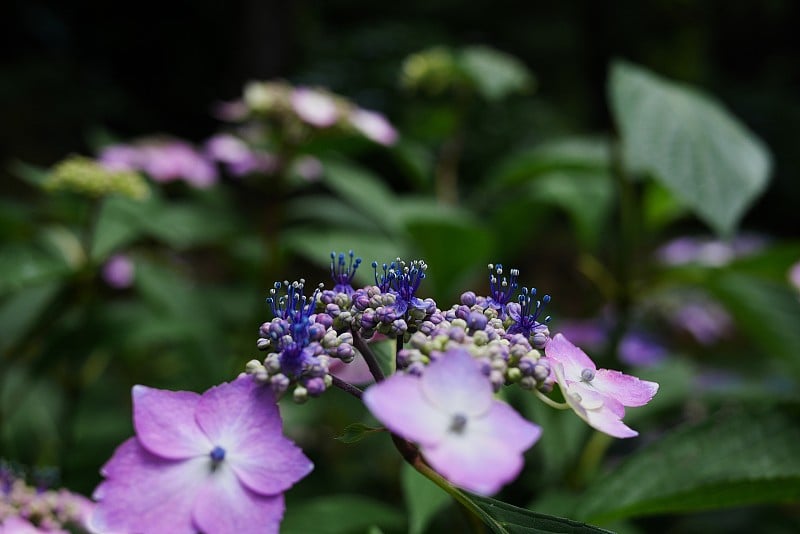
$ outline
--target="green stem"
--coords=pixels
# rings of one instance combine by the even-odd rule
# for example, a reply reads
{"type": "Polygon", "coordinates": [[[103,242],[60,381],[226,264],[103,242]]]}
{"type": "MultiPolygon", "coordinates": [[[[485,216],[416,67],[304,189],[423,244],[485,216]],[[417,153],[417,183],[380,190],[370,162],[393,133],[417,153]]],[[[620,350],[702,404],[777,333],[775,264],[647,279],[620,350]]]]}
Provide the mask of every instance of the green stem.
{"type": "Polygon", "coordinates": [[[363,391],[355,386],[337,377],[332,375],[333,382],[332,383],[334,386],[342,390],[356,398],[362,400],[363,395],[363,391]]]}
{"type": "Polygon", "coordinates": [[[557,402],[553,400],[545,395],[540,391],[536,389],[533,390],[537,397],[541,400],[546,404],[556,409],[563,410],[567,410],[571,408],[566,402],[562,403],[557,402]]]}

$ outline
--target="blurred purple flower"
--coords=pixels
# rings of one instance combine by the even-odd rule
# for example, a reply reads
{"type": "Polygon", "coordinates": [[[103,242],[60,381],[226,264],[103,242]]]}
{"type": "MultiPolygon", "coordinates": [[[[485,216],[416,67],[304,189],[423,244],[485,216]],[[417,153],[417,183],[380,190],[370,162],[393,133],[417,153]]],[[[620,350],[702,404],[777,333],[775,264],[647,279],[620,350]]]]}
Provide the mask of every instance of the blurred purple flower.
{"type": "Polygon", "coordinates": [[[753,254],[764,248],[768,242],[765,237],[753,234],[743,234],[728,241],[724,241],[706,237],[687,236],[674,239],[663,246],[656,251],[656,256],[661,263],[674,266],[694,263],[707,266],[717,267],[726,265],[735,259],[753,254]]]}
{"type": "Polygon", "coordinates": [[[217,180],[217,173],[213,163],[189,144],[179,140],[159,140],[130,145],[112,145],[102,150],[98,158],[98,162],[110,170],[138,170],[146,172],[155,182],[167,182],[179,180],[183,180],[198,188],[205,188],[214,184],[217,180]]]}
{"type": "Polygon", "coordinates": [[[160,390],[137,385],[133,389],[134,421],[136,435],[120,445],[101,471],[106,479],[95,489],[94,498],[99,501],[90,519],[90,526],[99,531],[123,532],[216,533],[249,533],[278,532],[284,509],[283,492],[310,472],[313,466],[300,449],[282,435],[282,424],[273,393],[268,387],[258,387],[250,377],[243,375],[233,381],[212,388],[201,395],[192,392],[160,390]]]}
{"type": "Polygon", "coordinates": [[[614,437],[622,438],[633,437],[639,434],[622,422],[626,407],[644,406],[653,398],[659,387],[657,383],[643,380],[614,370],[598,369],[592,360],[579,348],[575,346],[562,334],[556,334],[545,347],[546,356],[554,363],[553,367],[556,379],[569,406],[592,427],[614,437]]]}
{"type": "Polygon", "coordinates": [[[299,177],[308,182],[316,182],[322,177],[324,170],[323,164],[315,157],[306,155],[298,158],[292,163],[292,171],[299,177]]]}
{"type": "Polygon", "coordinates": [[[133,282],[135,269],[133,262],[129,257],[123,254],[116,254],[109,259],[102,268],[102,276],[106,283],[111,287],[118,289],[125,289],[131,286],[133,282]]]}
{"type": "Polygon", "coordinates": [[[4,518],[0,524],[0,534],[41,534],[49,531],[52,534],[68,534],[67,530],[41,530],[24,518],[17,516],[9,516],[4,518]]]}
{"type": "Polygon", "coordinates": [[[387,146],[393,145],[397,141],[398,135],[396,130],[382,114],[362,109],[356,109],[350,114],[349,119],[352,125],[367,138],[377,143],[387,146]]]}
{"type": "Polygon", "coordinates": [[[339,112],[333,98],[320,91],[302,87],[294,89],[290,97],[290,101],[292,108],[299,117],[304,121],[319,128],[326,128],[335,124],[339,117],[339,112]]]}
{"type": "Polygon", "coordinates": [[[346,382],[356,385],[361,385],[368,384],[374,381],[373,377],[366,362],[361,354],[357,353],[353,361],[349,363],[344,363],[341,359],[335,358],[331,359],[328,369],[330,374],[346,382]]]}
{"type": "Polygon", "coordinates": [[[494,398],[492,386],[473,358],[464,349],[452,349],[444,353],[426,368],[421,377],[397,373],[368,389],[364,395],[364,402],[376,418],[401,437],[418,443],[423,457],[434,469],[454,484],[473,492],[485,495],[494,494],[505,484],[517,477],[524,463],[522,453],[537,441],[541,433],[540,427],[525,420],[508,405],[494,398]]]}
{"type": "Polygon", "coordinates": [[[655,341],[653,337],[642,332],[636,331],[629,331],[620,341],[618,351],[619,360],[629,365],[644,367],[654,366],[664,360],[667,356],[668,352],[666,348],[655,341]]]}
{"type": "Polygon", "coordinates": [[[711,345],[730,334],[733,330],[733,320],[728,312],[720,304],[709,298],[697,298],[693,300],[688,300],[681,304],[678,310],[669,314],[670,321],[676,326],[685,330],[691,334],[699,344],[711,345]]]}
{"type": "Polygon", "coordinates": [[[213,106],[212,111],[213,116],[221,120],[229,122],[237,122],[246,118],[249,112],[247,104],[242,100],[232,100],[234,101],[219,102],[213,106]]]}
{"type": "Polygon", "coordinates": [[[132,171],[141,169],[141,154],[139,149],[131,145],[117,144],[105,147],[101,152],[98,158],[98,162],[103,166],[110,171],[132,171]]]}
{"type": "Polygon", "coordinates": [[[223,163],[233,176],[241,176],[256,172],[268,173],[277,169],[277,158],[271,154],[251,149],[243,140],[230,134],[219,134],[210,138],[205,145],[205,154],[211,159],[223,163]]]}
{"type": "Polygon", "coordinates": [[[800,290],[800,261],[796,262],[790,269],[788,274],[788,278],[790,282],[796,289],[800,290]]]}

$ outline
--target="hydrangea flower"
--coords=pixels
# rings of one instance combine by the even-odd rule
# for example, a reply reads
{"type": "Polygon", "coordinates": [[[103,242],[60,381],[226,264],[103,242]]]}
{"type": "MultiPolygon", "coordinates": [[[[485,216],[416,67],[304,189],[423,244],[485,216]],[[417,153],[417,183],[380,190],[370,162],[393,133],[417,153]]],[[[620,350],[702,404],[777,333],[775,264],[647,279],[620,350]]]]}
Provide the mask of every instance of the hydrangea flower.
{"type": "Polygon", "coordinates": [[[334,125],[337,121],[339,117],[339,113],[335,100],[327,94],[317,90],[301,87],[294,89],[290,97],[290,101],[292,108],[302,120],[310,124],[319,128],[326,128],[334,125]]]}
{"type": "Polygon", "coordinates": [[[379,113],[362,109],[355,109],[349,116],[350,124],[357,130],[367,138],[377,143],[387,146],[393,145],[397,141],[398,133],[385,117],[379,113]]]}
{"type": "Polygon", "coordinates": [[[546,356],[553,362],[553,369],[556,379],[569,406],[592,427],[614,437],[622,438],[635,437],[639,433],[630,428],[621,421],[625,414],[625,407],[643,406],[649,402],[657,392],[659,385],[654,382],[646,381],[614,370],[598,369],[593,361],[582,351],[561,334],[557,334],[550,340],[545,349],[546,356]]]}
{"type": "Polygon", "coordinates": [[[396,434],[418,444],[423,457],[434,469],[454,484],[475,493],[486,495],[494,494],[505,484],[516,478],[523,466],[523,453],[537,441],[541,433],[540,427],[525,420],[508,405],[494,398],[492,387],[474,359],[463,348],[446,351],[427,367],[421,377],[405,374],[396,374],[366,390],[363,400],[374,416],[396,434]]]}
{"type": "Polygon", "coordinates": [[[125,289],[130,287],[133,283],[135,271],[135,266],[131,259],[127,256],[123,254],[116,254],[109,259],[104,265],[102,269],[102,274],[103,278],[108,285],[116,289],[125,289]]]}
{"type": "Polygon", "coordinates": [[[282,423],[272,391],[266,387],[259,387],[247,375],[212,388],[202,394],[183,391],[174,392],[139,386],[133,387],[134,425],[137,434],[120,445],[101,471],[105,478],[92,495],[99,501],[90,519],[90,525],[96,532],[167,532],[174,534],[203,532],[207,534],[277,532],[284,512],[283,492],[309,473],[313,466],[298,447],[282,435],[282,423]]]}

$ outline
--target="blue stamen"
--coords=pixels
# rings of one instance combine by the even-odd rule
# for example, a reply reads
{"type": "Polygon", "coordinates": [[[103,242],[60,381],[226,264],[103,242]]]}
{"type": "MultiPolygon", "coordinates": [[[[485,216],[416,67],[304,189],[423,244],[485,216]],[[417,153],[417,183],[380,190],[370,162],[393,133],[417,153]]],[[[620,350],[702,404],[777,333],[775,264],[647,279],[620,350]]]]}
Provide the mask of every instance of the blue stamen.
{"type": "Polygon", "coordinates": [[[223,448],[219,446],[215,446],[210,453],[210,456],[213,462],[218,463],[222,462],[224,460],[226,452],[223,448]]]}
{"type": "Polygon", "coordinates": [[[538,319],[551,299],[550,295],[544,295],[541,300],[535,300],[537,291],[535,287],[530,289],[523,287],[522,292],[517,299],[520,306],[519,316],[511,315],[514,322],[509,328],[508,332],[513,334],[520,333],[530,337],[536,326],[550,322],[551,316],[546,316],[542,322],[538,322],[538,319]]]}
{"type": "Polygon", "coordinates": [[[321,284],[310,297],[306,297],[303,293],[305,282],[304,278],[291,283],[285,280],[282,284],[286,286],[286,295],[280,297],[276,297],[278,292],[283,285],[279,282],[275,282],[273,289],[270,290],[270,296],[266,300],[270,307],[274,317],[278,317],[286,320],[290,322],[300,322],[305,316],[306,320],[314,311],[317,299],[320,293],[321,284]]]}
{"type": "Polygon", "coordinates": [[[354,290],[352,286],[352,282],[355,276],[356,272],[363,259],[354,257],[354,253],[351,249],[348,254],[349,256],[349,264],[345,260],[345,253],[338,253],[338,262],[336,252],[331,252],[331,265],[330,263],[331,277],[335,283],[334,292],[352,294],[354,290]]]}
{"type": "Polygon", "coordinates": [[[490,302],[503,309],[506,304],[510,302],[514,294],[518,287],[518,282],[519,270],[515,269],[510,269],[508,278],[504,277],[503,264],[489,264],[490,302]]]}

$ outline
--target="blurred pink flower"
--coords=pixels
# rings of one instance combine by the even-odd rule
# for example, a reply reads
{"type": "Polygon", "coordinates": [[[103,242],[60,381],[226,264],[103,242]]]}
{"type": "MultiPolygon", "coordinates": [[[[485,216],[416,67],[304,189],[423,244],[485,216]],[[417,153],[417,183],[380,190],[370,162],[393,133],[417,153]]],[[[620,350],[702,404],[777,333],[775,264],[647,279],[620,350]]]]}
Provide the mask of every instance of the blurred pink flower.
{"type": "Polygon", "coordinates": [[[395,374],[366,390],[363,397],[366,405],[375,417],[398,435],[419,444],[422,457],[438,472],[454,484],[470,491],[485,495],[494,494],[505,484],[516,478],[524,464],[522,453],[533,445],[540,437],[542,428],[525,420],[508,405],[494,398],[492,385],[480,369],[477,362],[465,350],[455,349],[445,352],[425,369],[421,377],[403,374],[395,374]]]}
{"type": "Polygon", "coordinates": [[[367,138],[377,143],[388,146],[394,144],[397,140],[398,134],[395,129],[384,116],[378,113],[361,109],[357,109],[351,113],[349,119],[352,125],[367,138]]]}
{"type": "Polygon", "coordinates": [[[193,392],[160,390],[137,385],[133,389],[134,424],[136,435],[120,445],[101,471],[106,479],[95,489],[94,497],[98,502],[90,519],[90,527],[100,532],[168,532],[172,534],[203,532],[207,534],[278,532],[284,509],[283,492],[309,473],[313,466],[300,449],[282,435],[282,423],[271,388],[257,386],[250,377],[242,375],[234,381],[211,388],[201,395],[193,392]]]}
{"type": "Polygon", "coordinates": [[[129,257],[123,254],[116,254],[109,259],[102,268],[102,276],[106,283],[111,287],[118,289],[125,289],[131,286],[133,282],[135,269],[133,262],[129,257]]]}
{"type": "Polygon", "coordinates": [[[311,182],[317,181],[323,176],[324,168],[320,160],[312,156],[301,156],[294,161],[292,165],[292,171],[297,175],[306,181],[311,182]]]}
{"type": "Polygon", "coordinates": [[[791,267],[789,271],[788,276],[790,282],[796,289],[800,290],[800,260],[791,267]]]}
{"type": "Polygon", "coordinates": [[[656,251],[656,257],[665,265],[681,265],[693,263],[714,267],[723,266],[728,264],[735,259],[756,253],[764,248],[768,241],[765,237],[754,234],[743,234],[726,241],[715,239],[710,237],[692,236],[679,237],[667,243],[656,251]]]}
{"type": "Polygon", "coordinates": [[[179,180],[183,180],[198,188],[205,188],[214,184],[217,180],[217,173],[213,163],[189,144],[179,140],[152,140],[130,145],[112,145],[102,150],[98,158],[99,163],[110,170],[139,170],[147,173],[155,182],[167,182],[179,180]]]}
{"type": "Polygon", "coordinates": [[[335,124],[340,116],[335,101],[329,96],[322,92],[312,89],[300,87],[293,90],[290,99],[292,108],[302,120],[310,124],[319,128],[326,128],[335,124]]]}
{"type": "Polygon", "coordinates": [[[358,385],[368,384],[374,381],[373,377],[366,362],[361,354],[357,353],[353,361],[349,363],[345,363],[341,360],[337,358],[331,359],[328,370],[330,374],[342,380],[351,384],[358,385]]]}
{"type": "Polygon", "coordinates": [[[625,413],[625,407],[643,406],[653,398],[659,387],[657,383],[643,380],[614,370],[598,369],[592,360],[582,351],[561,334],[556,334],[547,345],[545,349],[546,356],[554,363],[553,368],[557,382],[569,406],[592,427],[614,437],[623,438],[639,435],[621,421],[625,413]]]}
{"type": "Polygon", "coordinates": [[[251,149],[243,140],[230,134],[219,134],[210,138],[205,144],[205,153],[211,159],[223,163],[231,174],[235,176],[241,176],[256,172],[268,173],[276,170],[278,162],[276,157],[268,153],[251,149]]]}

